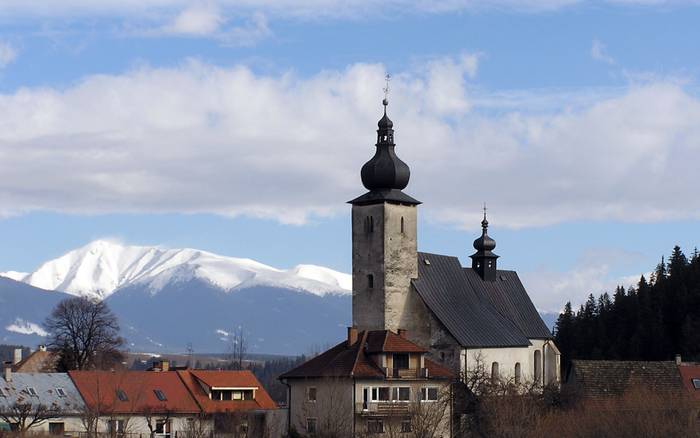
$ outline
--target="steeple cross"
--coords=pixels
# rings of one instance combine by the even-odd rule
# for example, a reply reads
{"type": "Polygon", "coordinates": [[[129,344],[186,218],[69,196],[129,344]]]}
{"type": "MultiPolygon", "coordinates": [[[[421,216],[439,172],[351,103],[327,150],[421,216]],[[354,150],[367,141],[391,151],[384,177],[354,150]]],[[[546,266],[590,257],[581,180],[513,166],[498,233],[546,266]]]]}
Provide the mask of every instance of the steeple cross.
{"type": "Polygon", "coordinates": [[[483,207],[484,219],[486,219],[487,211],[487,206],[485,202],[484,201],[483,207]]]}

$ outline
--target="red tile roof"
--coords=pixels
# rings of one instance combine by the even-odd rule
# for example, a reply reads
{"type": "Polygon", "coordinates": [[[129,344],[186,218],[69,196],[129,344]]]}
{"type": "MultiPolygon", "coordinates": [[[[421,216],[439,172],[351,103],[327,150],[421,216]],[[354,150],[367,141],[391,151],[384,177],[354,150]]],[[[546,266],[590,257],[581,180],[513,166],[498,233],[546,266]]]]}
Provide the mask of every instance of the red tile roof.
{"type": "Polygon", "coordinates": [[[367,345],[366,349],[368,353],[393,352],[400,353],[400,352],[413,353],[422,353],[427,352],[427,350],[388,330],[384,330],[380,331],[372,331],[368,332],[367,345]]]}
{"type": "Polygon", "coordinates": [[[188,370],[178,370],[177,374],[204,413],[209,413],[243,411],[277,409],[276,405],[252,372],[247,370],[239,371],[188,370]],[[233,400],[229,401],[217,400],[211,400],[207,392],[202,385],[211,388],[255,388],[255,399],[247,401],[233,400]]]}
{"type": "Polygon", "coordinates": [[[160,413],[200,413],[200,408],[178,375],[174,372],[124,371],[70,371],[69,374],[88,407],[105,412],[126,414],[147,412],[160,413]],[[155,390],[161,390],[167,400],[161,402],[156,395],[155,390]],[[117,390],[122,390],[128,400],[122,400],[118,397],[117,390]]]}
{"type": "Polygon", "coordinates": [[[689,395],[695,399],[700,400],[700,389],[695,388],[692,382],[693,379],[700,379],[700,365],[687,365],[683,364],[678,367],[684,387],[688,391],[689,395]]]}
{"type": "MultiPolygon", "coordinates": [[[[378,353],[408,352],[417,353],[422,353],[426,350],[390,331],[383,330],[381,331],[364,331],[359,333],[356,342],[350,346],[344,341],[316,357],[282,375],[279,379],[292,378],[333,377],[385,378],[385,372],[368,356],[378,353]]],[[[426,358],[426,366],[430,378],[454,378],[453,372],[426,358]]]]}

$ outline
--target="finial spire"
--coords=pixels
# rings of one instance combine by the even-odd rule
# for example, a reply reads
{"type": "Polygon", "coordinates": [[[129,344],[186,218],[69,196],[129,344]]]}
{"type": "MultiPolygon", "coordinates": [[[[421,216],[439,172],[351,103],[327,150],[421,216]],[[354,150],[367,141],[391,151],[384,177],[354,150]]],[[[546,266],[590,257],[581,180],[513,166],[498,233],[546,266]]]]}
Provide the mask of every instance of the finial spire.
{"type": "Polygon", "coordinates": [[[384,106],[385,115],[386,113],[386,108],[388,104],[388,97],[390,89],[389,84],[389,83],[391,79],[391,75],[387,73],[385,76],[385,87],[383,88],[384,94],[384,98],[382,102],[384,106]]]}
{"type": "Polygon", "coordinates": [[[487,212],[487,206],[486,202],[484,202],[483,207],[483,214],[482,227],[485,233],[488,227],[487,212]]]}

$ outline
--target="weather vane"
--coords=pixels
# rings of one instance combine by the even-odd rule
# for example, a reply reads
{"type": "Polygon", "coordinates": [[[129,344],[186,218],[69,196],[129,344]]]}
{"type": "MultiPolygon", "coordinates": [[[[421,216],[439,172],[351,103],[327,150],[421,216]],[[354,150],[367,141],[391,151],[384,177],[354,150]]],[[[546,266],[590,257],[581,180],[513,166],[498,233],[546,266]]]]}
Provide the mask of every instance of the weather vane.
{"type": "Polygon", "coordinates": [[[385,79],[386,84],[384,88],[383,89],[385,97],[383,102],[385,106],[388,104],[388,97],[390,89],[389,87],[389,83],[391,79],[391,75],[390,74],[386,74],[385,79]]]}

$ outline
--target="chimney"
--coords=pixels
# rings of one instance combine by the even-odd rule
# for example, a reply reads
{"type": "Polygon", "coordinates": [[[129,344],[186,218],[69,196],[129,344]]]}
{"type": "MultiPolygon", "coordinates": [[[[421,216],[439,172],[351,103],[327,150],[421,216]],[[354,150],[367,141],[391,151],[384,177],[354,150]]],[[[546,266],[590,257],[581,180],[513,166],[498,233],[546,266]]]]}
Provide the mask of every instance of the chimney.
{"type": "Polygon", "coordinates": [[[352,346],[353,345],[357,342],[358,334],[357,328],[353,327],[348,327],[347,330],[347,343],[348,347],[352,346]]]}
{"type": "Polygon", "coordinates": [[[15,348],[14,351],[13,359],[12,363],[15,364],[21,362],[22,358],[22,348],[15,348]]]}
{"type": "Polygon", "coordinates": [[[404,339],[408,338],[407,337],[407,330],[405,329],[398,329],[398,336],[404,339]]]}
{"type": "Polygon", "coordinates": [[[7,361],[9,362],[4,362],[3,369],[4,372],[3,375],[6,382],[11,382],[12,380],[12,362],[7,361]]]}
{"type": "Polygon", "coordinates": [[[675,357],[675,361],[676,365],[680,366],[682,363],[682,359],[680,354],[676,354],[675,357]]]}
{"type": "Polygon", "coordinates": [[[37,351],[41,351],[43,352],[47,351],[47,349],[46,345],[42,344],[40,344],[37,349],[39,350],[37,351]]]}

